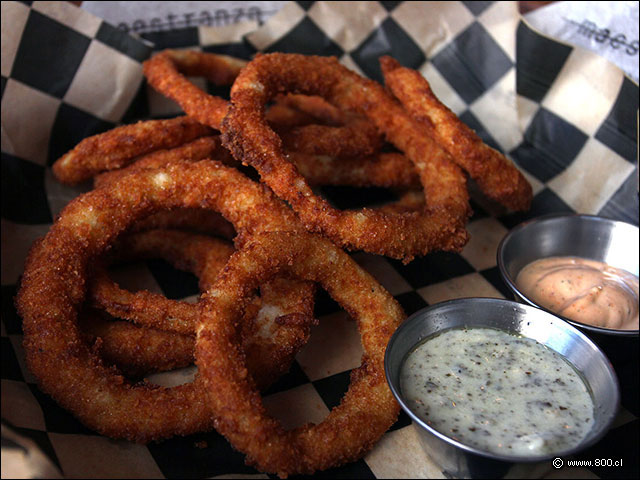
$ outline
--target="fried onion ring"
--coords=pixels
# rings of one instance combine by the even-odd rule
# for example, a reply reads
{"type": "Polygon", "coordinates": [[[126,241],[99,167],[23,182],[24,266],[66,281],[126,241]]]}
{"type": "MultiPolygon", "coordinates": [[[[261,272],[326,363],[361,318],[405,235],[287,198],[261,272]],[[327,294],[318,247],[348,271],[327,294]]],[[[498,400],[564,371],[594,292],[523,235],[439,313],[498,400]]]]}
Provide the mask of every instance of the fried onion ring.
{"type": "Polygon", "coordinates": [[[101,312],[90,309],[84,309],[79,316],[79,328],[88,343],[92,344],[98,355],[108,363],[114,365],[128,377],[141,377],[150,373],[174,370],[192,365],[194,361],[195,339],[193,335],[183,335],[135,325],[127,321],[105,319],[101,312]]]}
{"type": "MultiPolygon", "coordinates": [[[[313,284],[296,282],[278,278],[261,287],[261,297],[255,299],[246,310],[242,337],[249,368],[261,389],[267,387],[288,369],[298,348],[306,342],[313,319],[313,284]],[[294,312],[302,316],[299,328],[291,328],[291,319],[281,318],[294,312]],[[265,341],[270,336],[278,341],[265,341]]],[[[152,230],[128,236],[118,241],[116,248],[108,255],[119,260],[150,258],[163,258],[179,269],[191,272],[198,277],[200,291],[207,291],[234,250],[231,244],[216,238],[172,230],[152,230]]],[[[110,279],[105,269],[99,264],[93,273],[90,290],[90,297],[94,305],[104,310],[115,317],[126,319],[157,330],[178,333],[185,337],[190,337],[192,354],[198,311],[193,303],[171,300],[162,295],[147,291],[130,292],[123,289],[110,279]]],[[[121,345],[117,365],[125,363],[122,358],[125,347],[133,342],[129,341],[121,345]]],[[[149,336],[158,337],[156,341],[165,341],[165,336],[148,330],[149,336]]],[[[117,327],[112,325],[105,333],[113,334],[117,327]]],[[[183,359],[185,351],[181,348],[178,358],[183,359]]],[[[166,357],[173,356],[173,351],[167,350],[166,357]]],[[[110,339],[103,338],[103,342],[115,343],[110,339]]]]}
{"type": "Polygon", "coordinates": [[[196,363],[205,383],[216,418],[216,429],[226,437],[234,447],[247,455],[246,462],[265,472],[276,473],[283,478],[292,474],[307,474],[333,467],[361,458],[396,420],[399,408],[387,384],[384,369],[384,352],[391,335],[405,318],[404,312],[394,298],[344,252],[325,238],[307,233],[272,232],[257,235],[233,255],[212,289],[203,295],[203,312],[196,339],[196,363]],[[362,365],[351,372],[351,383],[340,405],[334,408],[323,422],[317,425],[308,424],[287,432],[278,421],[268,415],[259,394],[248,375],[242,350],[235,339],[242,306],[256,287],[275,275],[286,273],[317,282],[356,320],[364,349],[362,365]]]}
{"type": "Polygon", "coordinates": [[[143,72],[148,82],[155,90],[178,103],[186,114],[203,124],[218,130],[228,108],[228,102],[223,98],[208,94],[192,83],[186,76],[202,76],[218,86],[231,85],[241,70],[248,62],[228,56],[189,50],[177,50],[169,49],[158,53],[143,63],[143,72]]]}
{"type": "Polygon", "coordinates": [[[397,102],[376,82],[364,78],[340,65],[335,58],[284,54],[257,55],[242,71],[234,83],[231,93],[232,106],[221,127],[223,143],[236,158],[253,166],[278,196],[288,202],[310,230],[321,232],[342,246],[410,261],[415,255],[423,255],[434,250],[460,251],[469,238],[464,226],[470,213],[465,175],[446,152],[424,134],[422,125],[409,116],[397,102]],[[288,91],[310,95],[320,95],[331,103],[366,115],[386,134],[387,138],[413,162],[424,188],[427,204],[420,212],[389,213],[365,209],[357,211],[338,211],[316,196],[292,163],[287,160],[279,137],[264,121],[264,106],[278,94],[288,91]]]}
{"type": "Polygon", "coordinates": [[[337,127],[313,124],[293,128],[281,133],[282,140],[289,150],[314,155],[330,154],[336,157],[353,157],[370,155],[378,151],[382,145],[382,140],[375,126],[366,119],[362,118],[353,120],[343,126],[337,127]]]}
{"type": "MultiPolygon", "coordinates": [[[[190,272],[199,278],[199,289],[205,292],[216,278],[221,268],[234,250],[232,245],[220,239],[173,230],[151,230],[123,238],[111,255],[120,261],[147,258],[162,258],[181,270],[190,272]]],[[[164,295],[144,290],[133,292],[123,289],[109,277],[106,266],[99,262],[92,273],[90,297],[94,307],[103,309],[112,316],[162,330],[185,334],[194,334],[198,312],[193,303],[168,299],[164,295]]]]}
{"type": "Polygon", "coordinates": [[[212,129],[188,117],[183,116],[165,120],[155,120],[141,121],[134,124],[117,127],[107,132],[89,137],[83,140],[73,149],[57,160],[53,165],[52,169],[55,176],[61,183],[74,185],[88,180],[101,171],[117,169],[129,164],[135,157],[158,150],[179,146],[203,136],[212,135],[212,129]]]}
{"type": "MultiPolygon", "coordinates": [[[[365,117],[342,111],[329,103],[321,97],[315,96],[288,94],[276,96],[276,106],[285,106],[323,121],[323,125],[310,125],[306,123],[303,127],[292,125],[289,131],[278,128],[280,124],[276,123],[274,128],[281,137],[288,150],[313,155],[323,155],[330,151],[331,156],[340,158],[365,157],[378,152],[382,145],[382,137],[375,126],[365,117]]],[[[271,119],[272,106],[267,112],[266,117],[271,126],[275,124],[271,119]]]]}
{"type": "Polygon", "coordinates": [[[285,95],[278,95],[276,98],[276,105],[283,105],[296,110],[302,112],[315,118],[320,119],[327,124],[337,126],[345,123],[345,112],[328,102],[322,97],[315,95],[302,95],[289,93],[285,95]]]}
{"type": "MultiPolygon", "coordinates": [[[[197,163],[177,163],[163,169],[143,170],[124,177],[108,188],[97,189],[78,196],[65,207],[45,237],[34,243],[27,258],[21,285],[16,298],[17,310],[23,320],[25,358],[41,389],[90,428],[107,436],[143,442],[208,430],[213,426],[211,411],[202,389],[200,375],[191,383],[169,388],[130,383],[113,367],[106,365],[84,340],[77,323],[79,310],[86,297],[88,268],[130,224],[160,209],[181,207],[214,209],[221,212],[239,231],[294,230],[299,224],[292,212],[263,186],[249,180],[237,171],[212,161],[202,161],[197,163]]],[[[296,326],[294,317],[289,323],[296,326]]]]}
{"type": "MultiPolygon", "coordinates": [[[[345,185],[357,187],[375,186],[390,188],[420,188],[420,183],[412,163],[402,155],[397,153],[381,153],[365,157],[345,158],[292,151],[287,151],[288,158],[295,163],[302,175],[313,185],[345,185]]],[[[222,147],[219,136],[209,136],[200,138],[181,146],[170,149],[160,150],[140,157],[125,167],[97,174],[94,178],[94,187],[99,188],[135,170],[146,168],[158,168],[177,161],[196,161],[212,157],[226,165],[239,166],[239,162],[234,159],[226,148],[222,147]]],[[[335,148],[337,152],[346,153],[344,149],[335,148]]]]}
{"type": "Polygon", "coordinates": [[[236,233],[233,225],[217,212],[203,208],[176,208],[174,209],[160,211],[138,221],[130,227],[129,231],[143,231],[157,229],[177,229],[196,233],[213,234],[219,237],[229,240],[235,237],[236,233]]]}
{"type": "MultiPolygon", "coordinates": [[[[203,76],[217,85],[231,85],[246,62],[241,60],[206,52],[172,50],[168,49],[157,54],[143,63],[143,70],[148,82],[154,89],[178,103],[186,114],[202,123],[218,130],[228,110],[228,102],[221,98],[208,94],[192,83],[186,76],[203,76]]],[[[286,134],[286,140],[292,149],[314,154],[325,154],[337,156],[347,156],[368,155],[374,153],[381,143],[380,135],[373,125],[363,119],[357,119],[343,126],[311,125],[297,127],[286,134]]]]}
{"type": "Polygon", "coordinates": [[[331,185],[361,187],[406,188],[420,188],[421,184],[413,165],[404,155],[397,153],[381,153],[367,157],[350,158],[346,159],[320,155],[302,154],[298,152],[287,152],[286,156],[297,168],[299,173],[312,185],[331,185]]]}
{"type": "Polygon", "coordinates": [[[227,150],[221,146],[219,136],[206,136],[173,148],[160,150],[156,151],[133,160],[126,168],[120,166],[113,168],[108,167],[105,165],[103,173],[97,174],[94,178],[94,187],[98,188],[119,178],[134,169],[147,168],[158,168],[177,161],[196,161],[209,158],[213,158],[226,164],[232,163],[233,159],[227,150]]]}
{"type": "Polygon", "coordinates": [[[439,144],[449,152],[456,163],[466,171],[477,183],[481,191],[489,198],[513,210],[529,210],[532,198],[532,189],[530,184],[510,160],[501,153],[485,144],[479,136],[459,119],[452,111],[439,101],[432,91],[428,82],[418,71],[403,67],[394,59],[388,56],[382,56],[380,62],[386,85],[405,107],[413,117],[422,122],[439,144]]]}
{"type": "Polygon", "coordinates": [[[270,106],[266,114],[267,120],[271,125],[277,125],[279,129],[284,129],[319,123],[318,122],[318,118],[310,114],[301,111],[284,104],[284,103],[278,101],[270,106]]]}

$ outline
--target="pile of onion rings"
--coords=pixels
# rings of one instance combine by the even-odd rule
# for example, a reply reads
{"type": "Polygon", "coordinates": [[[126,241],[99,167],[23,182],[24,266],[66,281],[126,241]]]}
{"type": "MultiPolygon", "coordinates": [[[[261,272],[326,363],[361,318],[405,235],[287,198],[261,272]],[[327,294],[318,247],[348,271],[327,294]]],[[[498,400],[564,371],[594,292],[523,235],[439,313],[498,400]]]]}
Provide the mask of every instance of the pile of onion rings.
{"type": "MultiPolygon", "coordinates": [[[[79,330],[77,319],[87,295],[87,276],[93,264],[128,226],[154,212],[178,207],[211,209],[218,211],[233,224],[241,239],[260,231],[295,230],[298,224],[294,215],[266,188],[250,180],[239,172],[212,161],[205,160],[197,163],[175,163],[165,169],[151,169],[134,172],[111,185],[91,191],[78,197],[65,207],[48,234],[34,245],[28,257],[17,298],[18,313],[23,317],[24,341],[27,362],[43,390],[92,429],[111,437],[143,442],[213,429],[213,420],[199,376],[191,383],[169,388],[127,382],[120,373],[101,359],[79,330]]],[[[311,321],[310,301],[312,292],[307,285],[298,300],[290,303],[288,311],[273,308],[283,320],[278,334],[264,336],[261,341],[274,344],[268,352],[281,352],[282,363],[275,375],[286,369],[295,352],[305,341],[311,321]]],[[[261,367],[267,363],[261,359],[256,362],[261,367]]],[[[293,295],[293,287],[283,289],[293,295]]]]}
{"type": "Polygon", "coordinates": [[[399,409],[384,379],[383,358],[388,340],[405,316],[397,302],[342,249],[361,250],[408,261],[436,250],[459,252],[468,240],[465,225],[470,215],[467,175],[474,179],[486,196],[513,210],[529,208],[532,189],[509,159],[488,147],[433,95],[424,77],[387,57],[380,58],[386,88],[345,68],[334,58],[286,54],[259,54],[249,62],[215,54],[167,49],[143,64],[148,84],[181,106],[186,116],[128,124],[84,140],[53,164],[53,174],[64,184],[94,181],[94,189],[77,197],[65,207],[46,236],[35,243],[28,256],[16,302],[23,324],[26,361],[42,389],[89,427],[107,436],[143,442],[216,429],[259,470],[284,477],[328,469],[361,458],[396,420],[399,409]],[[350,389],[322,423],[287,431],[267,414],[258,393],[285,372],[309,336],[313,323],[313,296],[316,284],[325,289],[356,321],[364,349],[361,367],[352,370],[350,389]],[[149,257],[160,257],[198,276],[201,294],[196,304],[172,300],[151,292],[128,292],[112,281],[106,268],[113,262],[149,257]],[[338,210],[311,189],[323,185],[392,188],[399,200],[374,209],[338,210]],[[199,370],[193,382],[168,389],[129,379],[194,363],[199,370]],[[187,76],[203,76],[217,85],[231,86],[231,101],[207,94],[190,82],[187,76]]]}

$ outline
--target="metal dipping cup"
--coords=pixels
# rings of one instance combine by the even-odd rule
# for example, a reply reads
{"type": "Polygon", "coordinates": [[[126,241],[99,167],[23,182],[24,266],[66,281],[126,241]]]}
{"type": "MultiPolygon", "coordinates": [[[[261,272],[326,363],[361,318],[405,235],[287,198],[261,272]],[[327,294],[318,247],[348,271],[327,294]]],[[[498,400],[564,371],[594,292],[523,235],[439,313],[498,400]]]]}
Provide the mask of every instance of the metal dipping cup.
{"type": "Polygon", "coordinates": [[[620,394],[618,379],[608,359],[594,342],[576,328],[558,317],[540,309],[512,301],[493,298],[464,298],[439,303],[421,310],[410,316],[396,331],[388,344],[385,356],[385,371],[392,393],[413,422],[425,451],[441,468],[445,475],[460,478],[536,478],[552,470],[552,460],[558,457],[564,458],[585,449],[594,444],[607,432],[616,416],[619,405],[620,394]],[[461,443],[435,430],[415,414],[405,402],[399,384],[401,367],[408,353],[425,339],[448,329],[459,327],[487,327],[499,329],[533,339],[564,356],[582,376],[591,390],[595,407],[593,428],[578,445],[567,450],[536,456],[506,456],[480,450],[461,443]]]}
{"type": "MultiPolygon", "coordinates": [[[[635,225],[598,216],[572,214],[542,216],[522,223],[514,228],[502,239],[497,251],[497,262],[502,278],[517,301],[540,308],[546,309],[528,298],[518,287],[515,281],[520,270],[533,261],[550,256],[576,256],[606,263],[611,266],[625,270],[637,276],[639,272],[639,229],[635,225]]],[[[615,366],[638,364],[638,330],[621,330],[604,328],[586,324],[556,314],[585,333],[600,346],[615,366]]]]}

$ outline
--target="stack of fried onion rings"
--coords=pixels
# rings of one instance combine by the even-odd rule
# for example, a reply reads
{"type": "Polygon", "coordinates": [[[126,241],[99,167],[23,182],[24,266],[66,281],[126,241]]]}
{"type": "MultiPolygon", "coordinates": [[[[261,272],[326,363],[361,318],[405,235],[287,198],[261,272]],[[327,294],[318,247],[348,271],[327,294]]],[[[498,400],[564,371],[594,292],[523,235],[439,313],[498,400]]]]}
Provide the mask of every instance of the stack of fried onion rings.
{"type": "Polygon", "coordinates": [[[165,50],[143,64],[150,86],[179,104],[187,115],[168,120],[149,120],[123,126],[86,139],[53,164],[57,180],[70,185],[93,179],[95,188],[72,201],[61,213],[47,235],[35,243],[29,254],[16,303],[23,325],[27,364],[43,390],[92,429],[110,437],[145,442],[217,428],[259,470],[285,476],[325,470],[362,457],[395,421],[399,410],[386,383],[383,365],[385,345],[405,315],[395,299],[339,247],[384,255],[407,262],[433,251],[460,251],[469,238],[465,228],[470,213],[467,175],[474,179],[487,197],[511,209],[528,209],[531,199],[531,187],[508,159],[486,145],[435,97],[421,75],[386,57],[380,59],[387,89],[345,68],[334,58],[286,54],[259,54],[250,62],[211,53],[165,50]],[[258,393],[285,372],[311,332],[314,283],[318,283],[356,320],[364,349],[361,366],[352,371],[350,388],[324,422],[287,431],[267,414],[258,393]],[[111,280],[105,269],[111,261],[149,256],[161,257],[199,277],[200,298],[196,304],[170,300],[149,292],[126,292],[111,280]],[[340,212],[310,188],[323,185],[374,186],[397,189],[400,200],[379,207],[340,212]],[[199,372],[192,383],[169,388],[128,381],[121,372],[134,376],[188,365],[195,360],[199,372]],[[188,76],[203,76],[217,85],[231,85],[231,102],[206,93],[189,81],[188,76]],[[211,234],[234,239],[234,248],[211,234]],[[122,320],[104,319],[100,308],[122,320]],[[384,139],[397,151],[383,151],[384,139]],[[245,174],[258,176],[263,184],[250,180],[245,174]]]}
{"type": "Polygon", "coordinates": [[[429,136],[424,135],[424,128],[405,111],[400,103],[394,99],[376,82],[363,78],[339,64],[335,58],[307,56],[292,54],[260,54],[240,72],[231,90],[231,106],[222,126],[223,142],[236,158],[253,166],[278,196],[287,201],[298,214],[309,230],[321,232],[340,246],[402,259],[406,262],[435,250],[460,251],[469,238],[464,227],[470,213],[465,176],[446,151],[429,136]],[[337,105],[366,115],[386,136],[389,141],[406,154],[416,168],[428,202],[420,211],[396,213],[364,209],[357,211],[339,211],[315,194],[283,152],[281,139],[264,121],[264,106],[278,94],[289,91],[311,95],[319,95],[337,105]]]}
{"type": "MultiPolygon", "coordinates": [[[[215,129],[219,129],[228,109],[228,103],[219,97],[207,94],[190,82],[186,76],[203,76],[216,85],[229,85],[238,75],[243,62],[221,55],[191,51],[164,50],[143,63],[144,71],[148,83],[161,93],[177,102],[189,116],[215,129]]],[[[297,127],[287,133],[287,138],[294,151],[302,148],[305,153],[320,154],[332,154],[337,156],[366,155],[373,153],[380,144],[380,135],[375,127],[364,119],[355,118],[354,123],[343,126],[309,125],[297,127]]],[[[298,104],[306,101],[298,99],[298,104]]]]}
{"type": "MultiPolygon", "coordinates": [[[[27,364],[38,380],[41,388],[89,427],[107,436],[143,442],[208,430],[213,427],[211,412],[199,375],[190,383],[171,388],[162,388],[129,382],[115,369],[105,364],[88,345],[78,327],[78,314],[87,294],[87,275],[91,265],[128,226],[156,211],[176,207],[207,208],[221,212],[234,226],[240,238],[262,231],[296,230],[298,223],[291,211],[266,188],[249,180],[239,172],[212,161],[202,161],[197,163],[175,163],[165,169],[143,170],[124,177],[110,186],[88,192],[76,198],[66,206],[46,236],[34,244],[28,256],[16,302],[17,309],[23,320],[24,342],[27,364]]],[[[300,331],[300,322],[293,321],[290,328],[300,331]]],[[[276,349],[296,348],[291,345],[277,345],[276,349]]],[[[264,342],[276,341],[267,335],[264,342]]]]}

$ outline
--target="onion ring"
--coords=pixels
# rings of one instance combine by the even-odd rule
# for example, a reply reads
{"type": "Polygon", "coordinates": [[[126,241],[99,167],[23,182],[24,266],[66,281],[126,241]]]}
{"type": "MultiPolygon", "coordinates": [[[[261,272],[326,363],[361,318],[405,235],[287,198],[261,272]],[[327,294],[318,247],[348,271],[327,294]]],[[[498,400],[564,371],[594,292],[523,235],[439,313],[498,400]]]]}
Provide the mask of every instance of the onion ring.
{"type": "Polygon", "coordinates": [[[318,123],[318,118],[304,112],[295,109],[278,101],[270,106],[266,114],[267,120],[271,125],[275,125],[280,129],[284,129],[302,126],[311,124],[318,123]]]}
{"type": "Polygon", "coordinates": [[[424,255],[432,250],[460,251],[469,237],[464,227],[470,211],[464,174],[445,151],[423,133],[424,128],[407,114],[397,102],[377,83],[363,78],[339,64],[335,58],[307,56],[292,54],[266,54],[257,56],[242,71],[234,83],[231,93],[232,106],[221,127],[223,143],[236,158],[253,166],[268,185],[296,211],[309,230],[321,232],[342,246],[410,261],[415,255],[424,255]],[[318,94],[332,103],[367,115],[397,148],[404,152],[413,163],[420,177],[428,202],[422,211],[409,213],[388,213],[364,209],[357,211],[338,211],[315,195],[292,163],[286,159],[280,138],[264,121],[263,108],[276,94],[291,91],[310,95],[318,94]]]}
{"type": "Polygon", "coordinates": [[[234,162],[228,151],[221,146],[219,136],[206,136],[173,148],[160,150],[151,153],[132,160],[127,168],[121,167],[110,168],[105,166],[103,173],[97,174],[94,178],[94,188],[98,188],[128,173],[134,168],[156,168],[161,167],[176,161],[196,161],[208,158],[215,158],[223,163],[228,164],[234,162]]]}
{"type": "Polygon", "coordinates": [[[350,158],[346,159],[320,155],[312,155],[287,151],[286,158],[295,165],[301,175],[307,180],[310,185],[331,185],[361,187],[406,188],[420,188],[421,184],[413,165],[404,155],[397,153],[381,153],[367,157],[350,158]]]}
{"type": "MultiPolygon", "coordinates": [[[[284,279],[276,279],[261,287],[261,297],[256,299],[246,311],[242,338],[250,371],[261,389],[265,388],[289,369],[294,355],[307,340],[313,319],[313,288],[311,283],[294,282],[284,279]],[[298,326],[291,322],[291,318],[280,318],[294,313],[298,314],[298,326]]],[[[119,259],[163,258],[179,269],[192,272],[198,277],[200,291],[207,291],[234,250],[229,243],[213,237],[192,234],[174,230],[153,230],[130,235],[120,240],[109,256],[119,259]]],[[[174,332],[190,337],[192,354],[198,313],[196,306],[189,302],[171,300],[161,295],[146,291],[130,292],[122,289],[110,279],[105,269],[99,264],[94,270],[90,288],[90,298],[94,305],[114,316],[161,331],[174,332]]],[[[112,333],[118,327],[112,326],[106,333],[112,333]]],[[[179,358],[184,358],[184,351],[179,351],[179,358]]],[[[157,335],[159,341],[164,341],[164,336],[157,335]]],[[[121,351],[132,342],[120,346],[121,351]]],[[[169,350],[165,355],[172,356],[173,352],[169,350]]],[[[119,365],[125,362],[121,360],[115,363],[119,365]]],[[[103,342],[114,342],[103,338],[103,342]]]]}
{"type": "Polygon", "coordinates": [[[440,145],[450,153],[456,163],[466,171],[477,183],[481,191],[489,198],[512,210],[526,210],[530,208],[532,197],[532,189],[530,184],[510,160],[501,153],[485,144],[479,136],[459,119],[452,111],[439,101],[432,91],[428,82],[418,71],[403,67],[394,59],[388,56],[384,56],[379,59],[386,85],[405,107],[414,118],[422,122],[440,145]]]}
{"type": "MultiPolygon", "coordinates": [[[[169,262],[178,269],[190,272],[198,277],[200,290],[204,291],[210,286],[217,276],[221,267],[234,251],[232,245],[220,239],[173,230],[151,230],[123,238],[115,250],[115,258],[121,260],[128,259],[161,258],[169,262]]],[[[103,309],[112,316],[157,329],[184,334],[195,334],[198,312],[193,303],[168,299],[164,295],[144,290],[133,292],[123,289],[110,278],[105,265],[100,262],[93,268],[89,297],[94,307],[103,309]]]]}
{"type": "Polygon", "coordinates": [[[236,232],[232,224],[216,211],[200,208],[176,208],[174,209],[160,211],[138,221],[128,229],[132,232],[159,229],[177,229],[196,233],[213,234],[217,236],[228,240],[232,239],[236,236],[236,232]]]}
{"type": "Polygon", "coordinates": [[[216,416],[216,429],[226,437],[234,447],[247,455],[246,462],[265,472],[276,473],[283,478],[291,474],[308,474],[353,461],[363,456],[396,420],[399,408],[387,384],[384,369],[384,354],[388,340],[405,317],[401,307],[389,293],[353,261],[350,256],[323,237],[307,233],[270,232],[257,235],[232,256],[213,288],[203,295],[203,313],[196,340],[196,364],[209,393],[209,399],[216,416]],[[317,425],[307,425],[286,432],[278,422],[267,414],[259,394],[247,373],[241,347],[236,341],[237,323],[243,305],[252,291],[274,275],[286,273],[319,283],[356,320],[361,336],[364,350],[362,365],[351,372],[351,384],[340,405],[334,408],[323,422],[317,425]]]}
{"type": "Polygon", "coordinates": [[[382,139],[376,127],[365,118],[354,119],[342,126],[337,127],[317,124],[312,124],[299,127],[294,127],[280,134],[283,142],[289,150],[314,155],[330,154],[335,157],[353,157],[370,155],[378,151],[382,145],[382,139]]]}
{"type": "Polygon", "coordinates": [[[45,237],[34,244],[29,253],[16,300],[17,311],[23,319],[24,347],[27,365],[36,378],[41,389],[90,428],[110,437],[144,442],[211,429],[213,425],[211,411],[202,389],[200,375],[191,383],[171,388],[153,387],[143,384],[131,384],[113,367],[106,366],[84,341],[77,325],[78,312],[86,297],[87,271],[92,262],[133,222],[163,208],[190,207],[211,208],[219,211],[234,225],[240,236],[245,232],[253,233],[268,230],[289,230],[298,228],[299,223],[293,213],[263,186],[251,181],[235,170],[212,161],[203,161],[196,163],[177,163],[163,169],[143,170],[124,177],[108,188],[97,189],[78,196],[65,207],[45,237]]]}
{"type": "MultiPolygon", "coordinates": [[[[367,157],[345,158],[289,151],[288,158],[295,163],[302,175],[313,185],[345,185],[357,187],[375,186],[390,188],[420,188],[420,182],[410,161],[399,153],[381,153],[367,157]]],[[[239,166],[238,162],[232,157],[229,151],[222,147],[219,136],[202,137],[178,147],[156,151],[138,158],[125,167],[97,174],[94,178],[94,187],[99,188],[135,170],[143,168],[158,168],[177,161],[196,161],[215,156],[215,159],[229,166],[239,166]]],[[[347,150],[334,149],[342,154],[347,150]]],[[[304,98],[312,97],[297,96],[304,98]]]]}
{"type": "MultiPolygon", "coordinates": [[[[274,127],[281,137],[288,150],[313,155],[323,155],[329,152],[331,156],[341,158],[364,157],[377,153],[382,146],[382,137],[375,126],[366,117],[347,113],[332,105],[321,97],[315,96],[289,94],[276,96],[276,106],[283,105],[323,121],[326,125],[312,125],[306,124],[302,127],[295,125],[288,131],[274,127]]],[[[275,125],[271,118],[272,106],[267,112],[266,118],[270,125],[275,125]]]]}
{"type": "Polygon", "coordinates": [[[54,163],[52,169],[55,176],[61,183],[73,185],[89,180],[99,172],[123,167],[132,161],[135,157],[158,150],[175,147],[203,136],[211,135],[213,131],[208,127],[188,117],[183,116],[165,120],[155,120],[141,121],[134,124],[117,127],[107,132],[86,138],[54,163]]]}
{"type": "Polygon", "coordinates": [[[117,320],[108,320],[102,317],[101,312],[85,308],[79,315],[79,328],[82,334],[97,353],[102,358],[109,364],[114,365],[128,377],[141,377],[149,373],[167,371],[185,367],[192,365],[194,361],[195,339],[193,335],[182,335],[151,328],[137,326],[127,321],[117,320]]]}
{"type": "Polygon", "coordinates": [[[321,119],[324,123],[335,126],[346,124],[345,112],[328,102],[322,97],[315,95],[302,95],[289,93],[285,95],[278,95],[276,98],[276,105],[283,105],[311,116],[317,119],[321,119]]]}
{"type": "MultiPolygon", "coordinates": [[[[242,60],[210,53],[193,51],[169,50],[162,51],[143,63],[143,70],[148,82],[154,89],[178,103],[186,114],[203,124],[219,130],[229,106],[226,100],[206,93],[191,82],[186,76],[203,76],[217,85],[231,85],[246,62],[242,60]]],[[[302,149],[307,153],[346,156],[368,155],[373,153],[380,144],[380,136],[376,129],[367,121],[361,120],[346,126],[309,125],[295,128],[285,136],[288,143],[296,150],[302,149]]]]}
{"type": "Polygon", "coordinates": [[[203,76],[216,85],[220,86],[231,85],[241,70],[246,65],[246,61],[223,55],[187,50],[171,50],[161,51],[143,63],[143,71],[148,82],[155,90],[178,103],[186,114],[203,124],[218,130],[228,108],[228,102],[223,98],[207,94],[187,79],[186,76],[203,76]]]}

